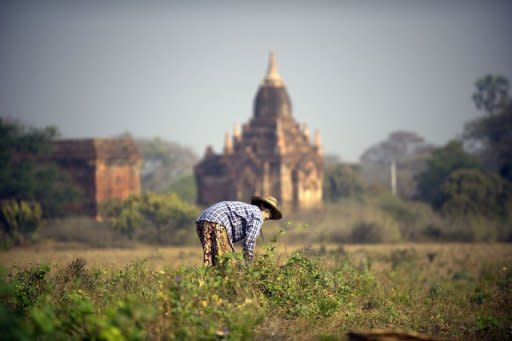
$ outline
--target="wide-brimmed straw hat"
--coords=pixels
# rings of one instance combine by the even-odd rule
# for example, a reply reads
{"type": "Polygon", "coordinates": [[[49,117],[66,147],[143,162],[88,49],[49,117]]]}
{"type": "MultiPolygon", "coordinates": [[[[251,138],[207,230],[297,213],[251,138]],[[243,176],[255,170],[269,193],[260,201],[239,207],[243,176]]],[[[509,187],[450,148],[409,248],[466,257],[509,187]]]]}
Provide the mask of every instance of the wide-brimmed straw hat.
{"type": "Polygon", "coordinates": [[[262,204],[270,209],[271,213],[270,219],[274,220],[278,220],[282,218],[282,214],[279,208],[278,207],[278,203],[277,199],[271,196],[265,196],[253,195],[251,198],[251,204],[255,205],[262,204]]]}

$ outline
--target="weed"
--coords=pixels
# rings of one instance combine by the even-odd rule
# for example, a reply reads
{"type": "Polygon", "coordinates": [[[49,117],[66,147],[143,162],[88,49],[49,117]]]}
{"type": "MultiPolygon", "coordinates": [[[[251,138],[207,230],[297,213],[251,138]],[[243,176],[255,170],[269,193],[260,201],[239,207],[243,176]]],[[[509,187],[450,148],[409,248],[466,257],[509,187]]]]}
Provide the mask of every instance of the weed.
{"type": "Polygon", "coordinates": [[[495,317],[491,316],[480,316],[476,319],[475,323],[477,331],[482,332],[487,332],[494,329],[498,327],[499,324],[497,319],[495,317]]]}
{"type": "Polygon", "coordinates": [[[21,311],[34,304],[43,292],[48,291],[48,284],[46,276],[50,270],[50,266],[46,264],[42,264],[28,269],[17,269],[18,271],[14,276],[11,285],[13,289],[13,293],[9,300],[11,305],[13,305],[16,311],[21,311]]]}

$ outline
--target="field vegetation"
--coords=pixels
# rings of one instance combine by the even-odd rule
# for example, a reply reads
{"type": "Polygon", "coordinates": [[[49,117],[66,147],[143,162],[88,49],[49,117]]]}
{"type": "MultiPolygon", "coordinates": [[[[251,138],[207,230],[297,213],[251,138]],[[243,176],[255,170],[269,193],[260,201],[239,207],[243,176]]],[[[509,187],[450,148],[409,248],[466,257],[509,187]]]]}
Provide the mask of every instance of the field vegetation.
{"type": "Polygon", "coordinates": [[[140,248],[123,250],[101,249],[60,250],[61,254],[71,258],[59,258],[59,251],[38,249],[12,250],[2,254],[1,263],[11,267],[2,273],[0,321],[4,337],[15,339],[93,339],[116,340],[169,339],[220,339],[343,340],[348,330],[395,329],[414,331],[431,336],[464,340],[511,340],[510,322],[512,317],[512,246],[508,244],[401,244],[357,245],[313,244],[300,247],[285,245],[278,238],[277,243],[269,240],[258,247],[259,255],[253,263],[246,264],[236,255],[229,257],[218,268],[206,268],[198,264],[201,258],[200,248],[140,248]],[[23,262],[14,261],[22,252],[25,256],[23,262]]]}

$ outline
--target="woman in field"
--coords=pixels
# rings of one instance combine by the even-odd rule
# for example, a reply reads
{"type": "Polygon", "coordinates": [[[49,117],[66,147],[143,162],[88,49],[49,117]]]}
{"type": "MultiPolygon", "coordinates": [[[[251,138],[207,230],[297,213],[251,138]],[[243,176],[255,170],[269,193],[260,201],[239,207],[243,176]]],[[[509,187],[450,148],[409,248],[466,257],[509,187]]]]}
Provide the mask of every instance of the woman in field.
{"type": "Polygon", "coordinates": [[[205,265],[216,265],[219,257],[230,251],[234,251],[233,243],[242,241],[243,255],[246,260],[251,260],[254,256],[254,251],[257,237],[259,236],[264,221],[270,219],[277,220],[281,219],[282,215],[278,207],[277,199],[271,196],[266,196],[262,197],[255,195],[251,198],[250,204],[238,201],[225,201],[219,202],[211,206],[201,213],[196,222],[196,229],[203,248],[203,261],[205,265]]]}

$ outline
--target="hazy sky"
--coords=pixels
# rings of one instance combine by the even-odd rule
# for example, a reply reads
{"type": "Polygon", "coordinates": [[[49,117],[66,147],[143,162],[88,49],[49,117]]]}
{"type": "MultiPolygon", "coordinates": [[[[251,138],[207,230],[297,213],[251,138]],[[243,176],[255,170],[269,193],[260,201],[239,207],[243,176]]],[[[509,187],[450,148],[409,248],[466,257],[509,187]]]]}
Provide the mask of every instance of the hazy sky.
{"type": "Polygon", "coordinates": [[[278,67],[290,94],[295,118],[320,131],[326,152],[337,154],[344,160],[356,161],[367,147],[384,139],[395,129],[415,131],[431,143],[443,144],[461,132],[465,122],[479,115],[471,100],[475,79],[488,73],[503,74],[512,81],[512,1],[316,1],[307,2],[139,1],[0,1],[0,115],[13,117],[33,126],[56,125],[65,137],[107,137],[126,131],[141,137],[159,136],[191,147],[201,156],[209,143],[218,151],[222,149],[225,130],[231,130],[235,122],[245,123],[252,115],[253,99],[266,70],[269,50],[275,49],[278,67]]]}

